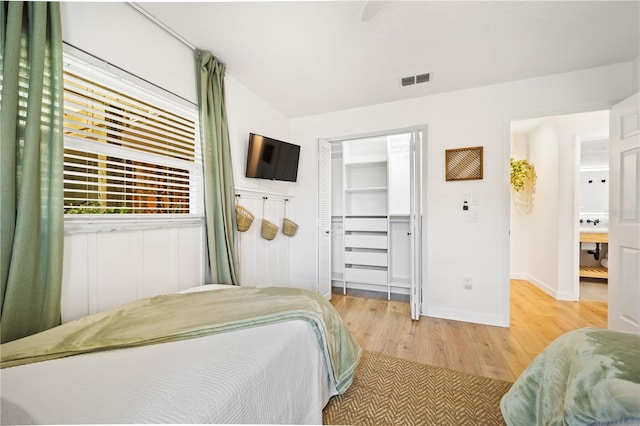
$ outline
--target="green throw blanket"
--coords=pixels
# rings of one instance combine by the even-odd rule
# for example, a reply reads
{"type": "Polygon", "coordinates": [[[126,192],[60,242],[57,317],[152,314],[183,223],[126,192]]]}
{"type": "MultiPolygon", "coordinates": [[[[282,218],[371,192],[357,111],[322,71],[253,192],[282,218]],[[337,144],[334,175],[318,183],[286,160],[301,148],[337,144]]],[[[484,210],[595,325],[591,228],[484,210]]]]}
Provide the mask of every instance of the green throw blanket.
{"type": "Polygon", "coordinates": [[[585,328],[568,333],[558,338],[536,357],[521,375],[501,401],[502,413],[508,425],[564,425],[607,424],[611,423],[620,424],[640,418],[640,336],[595,328],[585,328]]]}
{"type": "Polygon", "coordinates": [[[91,352],[168,342],[204,336],[228,331],[297,319],[308,321],[313,326],[318,342],[322,347],[332,383],[340,395],[350,386],[361,354],[361,348],[346,329],[338,313],[326,299],[314,293],[300,289],[272,287],[263,288],[245,287],[232,287],[220,290],[165,295],[139,300],[114,309],[85,317],[28,337],[0,345],[1,361],[0,367],[3,368],[91,352]]]}

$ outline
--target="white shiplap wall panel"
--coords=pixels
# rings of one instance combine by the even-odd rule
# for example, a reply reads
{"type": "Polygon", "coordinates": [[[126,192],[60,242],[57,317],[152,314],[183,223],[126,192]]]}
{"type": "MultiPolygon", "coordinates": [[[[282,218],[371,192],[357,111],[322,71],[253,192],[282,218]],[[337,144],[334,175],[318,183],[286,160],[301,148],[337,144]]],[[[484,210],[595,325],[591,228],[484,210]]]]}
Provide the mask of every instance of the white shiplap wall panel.
{"type": "Polygon", "coordinates": [[[177,291],[178,259],[176,247],[178,229],[174,228],[169,230],[161,229],[154,229],[146,230],[142,232],[141,248],[143,273],[141,282],[142,286],[141,291],[142,297],[151,297],[161,294],[173,293],[177,291]],[[159,260],[166,260],[160,263],[159,260]]]}
{"type": "Polygon", "coordinates": [[[190,226],[160,227],[149,229],[126,229],[103,232],[85,232],[69,233],[65,234],[64,262],[62,292],[62,317],[65,322],[90,314],[102,311],[137,299],[175,291],[203,284],[204,280],[204,227],[201,223],[190,226]]]}
{"type": "Polygon", "coordinates": [[[185,227],[177,228],[177,240],[175,244],[177,259],[177,291],[192,287],[204,282],[204,265],[205,253],[204,226],[191,226],[185,227]]]}
{"type": "MultiPolygon", "coordinates": [[[[285,199],[289,199],[288,204],[288,212],[292,211],[293,200],[285,195],[265,192],[236,190],[236,194],[240,194],[239,204],[246,208],[253,214],[255,218],[250,228],[245,232],[239,233],[240,284],[247,286],[265,285],[290,286],[289,277],[289,239],[295,237],[288,237],[282,233],[282,222],[284,217],[285,199]],[[279,227],[278,232],[273,240],[265,240],[261,235],[262,218],[265,218],[279,227]],[[267,197],[266,201],[261,197],[267,197]]],[[[297,222],[295,218],[288,215],[291,220],[297,222]]]]}
{"type": "Polygon", "coordinates": [[[63,281],[61,299],[62,321],[66,322],[89,314],[89,263],[88,234],[67,234],[64,238],[63,281]]]}
{"type": "Polygon", "coordinates": [[[97,312],[109,309],[139,298],[137,288],[139,280],[142,276],[141,261],[143,257],[142,248],[142,241],[143,231],[115,231],[96,234],[97,239],[95,253],[90,253],[91,259],[95,264],[96,280],[95,294],[90,294],[90,299],[93,295],[94,300],[90,300],[90,306],[94,305],[97,312]]]}

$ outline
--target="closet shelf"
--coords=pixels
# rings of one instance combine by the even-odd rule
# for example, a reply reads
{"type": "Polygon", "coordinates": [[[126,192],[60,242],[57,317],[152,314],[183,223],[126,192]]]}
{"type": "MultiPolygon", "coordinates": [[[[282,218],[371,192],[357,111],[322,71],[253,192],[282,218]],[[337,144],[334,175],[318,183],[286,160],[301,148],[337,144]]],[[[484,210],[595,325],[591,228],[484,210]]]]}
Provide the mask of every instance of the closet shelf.
{"type": "Polygon", "coordinates": [[[344,166],[366,166],[379,164],[377,165],[383,165],[387,163],[387,159],[386,158],[385,159],[381,159],[375,160],[376,159],[357,160],[344,161],[344,166]]]}
{"type": "Polygon", "coordinates": [[[399,288],[404,288],[409,289],[410,287],[410,283],[409,279],[397,278],[396,278],[388,284],[392,287],[399,288]]]}
{"type": "Polygon", "coordinates": [[[383,213],[379,214],[373,213],[365,213],[357,214],[349,213],[344,215],[345,218],[361,218],[365,217],[376,218],[386,218],[389,216],[383,213]]]}
{"type": "Polygon", "coordinates": [[[360,192],[381,191],[386,191],[388,187],[384,186],[379,186],[381,187],[366,187],[348,188],[344,188],[345,192],[360,192]]]}

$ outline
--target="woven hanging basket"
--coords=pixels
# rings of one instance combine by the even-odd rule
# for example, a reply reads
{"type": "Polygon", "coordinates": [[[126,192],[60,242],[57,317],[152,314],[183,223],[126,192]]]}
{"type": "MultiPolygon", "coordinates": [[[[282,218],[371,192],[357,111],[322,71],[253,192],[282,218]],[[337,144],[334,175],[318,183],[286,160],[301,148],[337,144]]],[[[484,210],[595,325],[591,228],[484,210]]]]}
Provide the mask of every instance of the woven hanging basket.
{"type": "Polygon", "coordinates": [[[237,204],[235,207],[236,212],[237,224],[237,228],[239,232],[243,232],[247,231],[250,227],[254,219],[254,215],[245,208],[237,204]]]}
{"type": "Polygon", "coordinates": [[[279,228],[276,225],[265,219],[263,219],[262,222],[261,232],[261,236],[266,240],[273,240],[275,237],[277,233],[279,228]]]}
{"type": "Polygon", "coordinates": [[[282,231],[286,236],[293,237],[296,233],[298,229],[298,225],[294,222],[287,218],[283,218],[283,229],[282,231]]]}
{"type": "Polygon", "coordinates": [[[298,229],[298,225],[294,222],[291,220],[287,218],[287,211],[288,199],[284,199],[284,208],[283,227],[283,231],[282,231],[286,236],[293,237],[296,233],[298,229]]]}

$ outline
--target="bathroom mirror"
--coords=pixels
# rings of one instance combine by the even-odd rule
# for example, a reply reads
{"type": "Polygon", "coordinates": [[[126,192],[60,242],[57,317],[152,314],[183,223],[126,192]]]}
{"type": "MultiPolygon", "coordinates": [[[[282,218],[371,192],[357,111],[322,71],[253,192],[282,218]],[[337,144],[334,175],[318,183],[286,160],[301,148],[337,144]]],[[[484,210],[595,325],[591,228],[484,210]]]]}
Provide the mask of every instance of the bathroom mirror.
{"type": "Polygon", "coordinates": [[[593,140],[585,140],[581,142],[580,175],[580,218],[584,220],[593,220],[598,219],[604,222],[608,217],[609,193],[609,166],[608,149],[609,141],[606,139],[595,139],[593,140]]]}

